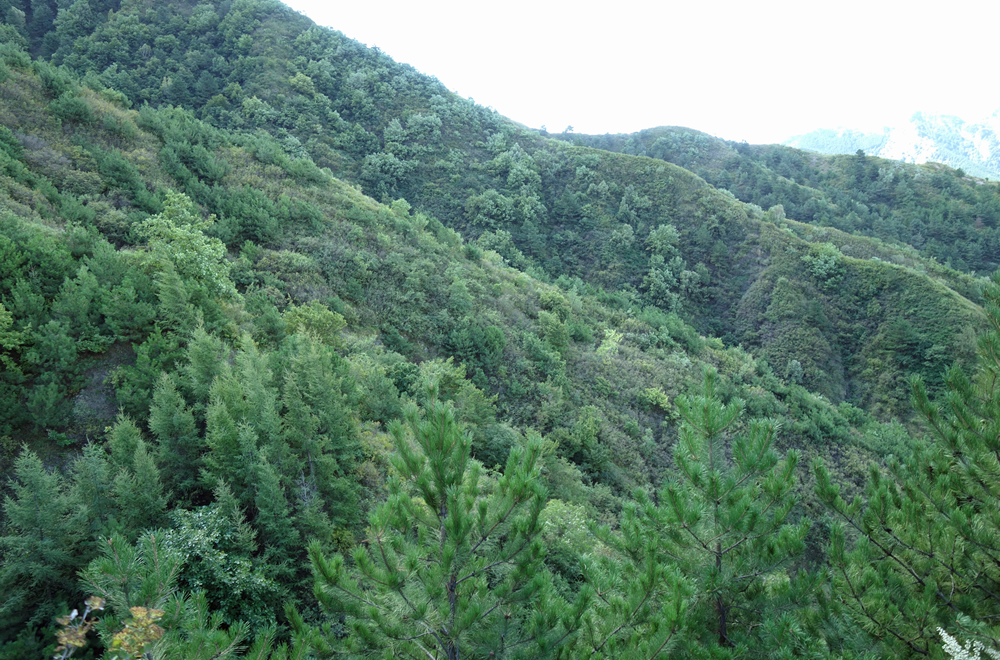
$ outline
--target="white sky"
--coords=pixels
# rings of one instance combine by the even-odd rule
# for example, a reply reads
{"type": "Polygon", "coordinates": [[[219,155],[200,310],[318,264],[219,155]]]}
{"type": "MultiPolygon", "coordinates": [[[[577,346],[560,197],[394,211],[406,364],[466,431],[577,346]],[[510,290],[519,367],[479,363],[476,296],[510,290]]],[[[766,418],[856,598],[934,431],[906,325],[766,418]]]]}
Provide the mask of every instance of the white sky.
{"type": "Polygon", "coordinates": [[[756,143],[775,142],[818,128],[877,128],[902,121],[916,111],[957,115],[969,120],[981,119],[1000,108],[1000,87],[996,80],[996,39],[1000,2],[960,0],[947,3],[925,0],[848,0],[826,3],[803,0],[622,0],[596,3],[541,0],[508,0],[488,3],[462,0],[284,0],[322,25],[328,26],[439,79],[448,88],[529,127],[558,132],[570,125],[579,133],[631,132],[661,125],[683,125],[725,138],[756,143]]]}

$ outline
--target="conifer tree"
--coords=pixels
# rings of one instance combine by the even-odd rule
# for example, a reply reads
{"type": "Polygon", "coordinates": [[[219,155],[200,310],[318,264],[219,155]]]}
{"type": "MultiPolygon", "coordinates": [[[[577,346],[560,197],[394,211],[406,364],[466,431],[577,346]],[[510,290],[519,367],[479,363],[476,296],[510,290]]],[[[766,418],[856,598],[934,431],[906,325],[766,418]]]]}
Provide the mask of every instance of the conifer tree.
{"type": "Polygon", "coordinates": [[[991,647],[1000,646],[1000,467],[1000,309],[1000,272],[984,290],[988,329],[979,339],[979,365],[971,378],[956,366],[946,375],[947,390],[940,405],[931,402],[920,380],[913,381],[915,405],[932,431],[930,442],[916,441],[912,456],[890,459],[888,475],[873,465],[865,496],[846,503],[822,464],[816,463],[817,492],[840,522],[833,529],[829,558],[835,578],[833,595],[849,618],[884,645],[884,652],[903,657],[934,654],[939,646],[938,627],[984,642],[991,647]]]}
{"type": "Polygon", "coordinates": [[[263,549],[263,562],[282,583],[287,585],[295,569],[289,559],[300,554],[301,549],[299,532],[292,524],[293,516],[278,471],[270,461],[266,449],[259,452],[254,468],[255,480],[255,489],[254,502],[256,514],[253,522],[259,533],[260,544],[263,549]]]}
{"type": "Polygon", "coordinates": [[[255,462],[258,448],[258,437],[252,426],[245,422],[238,422],[233,419],[224,403],[219,402],[213,394],[213,403],[209,406],[207,418],[206,441],[209,450],[204,459],[204,468],[201,473],[204,486],[214,489],[219,483],[228,482],[233,484],[237,497],[244,502],[252,498],[251,482],[252,467],[255,462]]]}
{"type": "Polygon", "coordinates": [[[159,527],[165,520],[167,499],[164,494],[158,468],[138,428],[132,420],[123,416],[118,419],[111,433],[112,463],[118,470],[114,477],[112,490],[117,506],[119,518],[128,537],[134,539],[145,529],[159,527]]]}
{"type": "Polygon", "coordinates": [[[0,588],[3,594],[0,617],[26,618],[30,615],[48,617],[55,602],[73,589],[75,571],[88,559],[81,544],[86,532],[86,512],[57,472],[49,472],[34,452],[25,448],[15,462],[12,494],[5,497],[3,507],[7,524],[0,542],[4,560],[0,575],[0,588]]]}
{"type": "Polygon", "coordinates": [[[203,319],[202,313],[195,305],[190,302],[190,295],[182,278],[171,265],[167,264],[156,276],[157,296],[159,301],[158,312],[158,322],[161,327],[186,337],[191,334],[203,319]]]}
{"type": "Polygon", "coordinates": [[[635,501],[626,504],[616,533],[606,526],[593,531],[611,552],[597,554],[584,562],[584,572],[587,584],[593,591],[591,607],[586,616],[573,655],[593,658],[650,660],[669,657],[671,650],[675,648],[686,625],[686,615],[691,594],[691,587],[680,575],[676,567],[664,561],[660,549],[661,532],[654,505],[646,493],[640,490],[635,501]]]}
{"type": "Polygon", "coordinates": [[[347,526],[358,523],[357,488],[352,474],[360,453],[357,430],[353,412],[354,386],[347,372],[345,363],[333,349],[308,336],[294,333],[283,342],[281,358],[284,369],[282,380],[283,437],[291,456],[280,463],[281,455],[272,453],[271,462],[284,467],[283,476],[295,478],[308,489],[322,495],[322,502],[336,523],[347,526]]]}
{"type": "Polygon", "coordinates": [[[364,657],[472,658],[477,657],[544,657],[555,652],[573,629],[581,611],[560,608],[542,564],[539,515],[546,497],[539,479],[540,438],[534,436],[525,447],[512,450],[502,477],[490,489],[478,463],[469,460],[471,439],[457,424],[452,406],[439,402],[434,392],[422,415],[413,404],[407,411],[405,425],[397,422],[391,428],[397,451],[392,462],[399,475],[391,481],[389,500],[372,514],[367,539],[353,551],[353,568],[341,554],[327,561],[316,542],[309,549],[317,581],[316,592],[324,609],[334,617],[345,616],[348,632],[342,640],[330,639],[319,649],[325,654],[343,650],[364,657]]]}
{"type": "Polygon", "coordinates": [[[291,512],[278,472],[269,460],[266,451],[261,451],[255,466],[256,482],[255,504],[257,509],[256,524],[261,533],[261,541],[269,549],[274,548],[277,553],[290,552],[292,546],[298,539],[298,534],[291,524],[291,512]]]}
{"type": "Polygon", "coordinates": [[[705,375],[703,393],[690,398],[680,396],[675,402],[682,418],[674,454],[677,474],[668,480],[659,495],[659,506],[645,506],[645,515],[661,529],[662,561],[674,564],[694,589],[690,615],[692,652],[726,653],[725,649],[744,652],[755,643],[754,632],[771,606],[768,581],[788,585],[787,590],[808,586],[789,583],[781,573],[782,566],[803,549],[807,523],[793,525],[786,523],[794,503],[791,494],[797,455],[790,451],[782,461],[771,445],[778,427],[774,420],[751,419],[742,433],[734,434],[743,410],[743,402],[737,398],[724,405],[715,392],[717,374],[709,368],[705,375]],[[699,618],[704,628],[697,630],[699,618]]]}
{"type": "Polygon", "coordinates": [[[282,456],[284,449],[281,439],[281,420],[279,414],[278,392],[274,384],[274,376],[267,362],[267,356],[261,353],[249,335],[243,335],[236,357],[232,376],[238,384],[238,390],[232,392],[226,399],[226,403],[235,419],[251,423],[258,435],[262,444],[269,447],[275,457],[282,456]]]}
{"type": "Polygon", "coordinates": [[[211,385],[209,403],[206,419],[206,443],[209,450],[204,459],[203,481],[212,488],[221,480],[227,481],[243,504],[252,504],[254,472],[257,452],[265,446],[278,462],[288,453],[281,431],[282,424],[278,409],[278,390],[272,386],[272,374],[263,355],[259,351],[247,335],[237,356],[235,368],[224,367],[211,385]]]}
{"type": "Polygon", "coordinates": [[[87,591],[103,598],[107,602],[111,619],[103,622],[101,627],[111,632],[117,629],[117,618],[124,617],[130,608],[138,606],[149,608],[162,608],[176,591],[176,582],[183,561],[180,552],[163,547],[163,531],[152,531],[142,534],[134,545],[118,533],[102,540],[101,552],[80,574],[87,591]]]}
{"type": "Polygon", "coordinates": [[[228,621],[226,626],[220,612],[212,610],[208,596],[203,591],[185,592],[178,589],[185,556],[164,539],[170,534],[157,531],[143,534],[134,545],[119,535],[106,539],[100,556],[93,560],[81,574],[85,589],[106,599],[107,607],[98,628],[106,647],[118,649],[118,653],[140,650],[146,653],[133,653],[127,657],[153,657],[165,660],[217,660],[242,657],[257,660],[298,660],[308,656],[304,636],[293,634],[292,646],[277,643],[274,626],[262,628],[247,649],[251,631],[245,621],[228,621]],[[139,614],[154,614],[162,628],[157,635],[149,635],[147,643],[133,630],[130,639],[123,635],[125,625],[139,618],[134,608],[142,608],[139,614]]]}
{"type": "Polygon", "coordinates": [[[153,403],[150,410],[149,427],[157,440],[157,456],[164,482],[174,491],[174,496],[186,501],[191,500],[191,490],[198,485],[199,470],[202,466],[201,452],[205,444],[198,432],[193,411],[186,403],[174,384],[174,380],[169,374],[163,374],[153,393],[153,403]]]}
{"type": "Polygon", "coordinates": [[[112,470],[103,446],[94,443],[90,443],[84,447],[82,455],[74,461],[72,468],[72,485],[73,497],[77,499],[85,509],[88,524],[86,535],[92,539],[96,539],[108,532],[109,528],[115,521],[116,507],[112,493],[112,470]]]}
{"type": "Polygon", "coordinates": [[[203,327],[199,326],[195,331],[187,351],[188,363],[183,366],[182,370],[185,376],[184,383],[191,396],[195,416],[203,421],[212,385],[216,377],[224,373],[228,366],[229,347],[219,338],[207,332],[203,327]]]}

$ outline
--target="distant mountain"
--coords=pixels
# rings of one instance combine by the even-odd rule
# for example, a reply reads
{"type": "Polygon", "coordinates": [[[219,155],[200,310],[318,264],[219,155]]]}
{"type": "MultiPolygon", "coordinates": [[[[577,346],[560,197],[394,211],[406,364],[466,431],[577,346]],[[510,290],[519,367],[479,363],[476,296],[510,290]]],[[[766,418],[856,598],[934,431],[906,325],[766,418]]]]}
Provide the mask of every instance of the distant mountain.
{"type": "Polygon", "coordinates": [[[956,116],[915,113],[905,125],[884,128],[881,132],[867,132],[851,129],[821,129],[789,139],[783,144],[806,150],[830,154],[850,154],[862,149],[869,155],[912,163],[939,162],[962,170],[974,176],[997,180],[1000,176],[1000,110],[980,122],[970,122],[956,116]]]}

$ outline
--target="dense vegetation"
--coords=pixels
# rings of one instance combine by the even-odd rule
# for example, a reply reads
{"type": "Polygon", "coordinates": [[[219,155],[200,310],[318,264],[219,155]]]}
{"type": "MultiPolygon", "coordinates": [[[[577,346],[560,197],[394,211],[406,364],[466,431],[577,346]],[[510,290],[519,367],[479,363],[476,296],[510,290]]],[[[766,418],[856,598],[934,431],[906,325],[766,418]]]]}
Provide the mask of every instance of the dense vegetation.
{"type": "MultiPolygon", "coordinates": [[[[243,134],[270,134],[304,176],[311,160],[386,204],[399,197],[506,259],[514,267],[550,282],[564,276],[630,298],[626,305],[652,306],[681,315],[700,332],[752,350],[782,376],[803,371],[801,383],[833,400],[899,414],[909,408],[903,386],[907,348],[893,340],[876,351],[892,357],[882,360],[861,349],[891,335],[889,322],[909,323],[921,350],[938,346],[923,375],[935,381],[956,356],[969,363],[968,342],[954,341],[976,325],[968,314],[901,307],[894,281],[901,277],[909,289],[912,273],[870,264],[873,257],[918,271],[930,269],[956,292],[977,303],[976,281],[916,259],[913,254],[884,244],[892,235],[874,232],[879,241],[866,241],[838,234],[799,233],[806,242],[792,242],[762,228],[789,218],[855,231],[851,212],[829,211],[846,219],[840,225],[778,196],[748,195],[722,181],[708,180],[771,213],[739,204],[684,169],[601,151],[563,146],[452,95],[437,82],[328,30],[321,30],[275,1],[219,5],[127,3],[106,13],[92,6],[83,27],[69,31],[69,18],[54,23],[58,40],[24,28],[35,51],[76,72],[95,88],[109,87],[136,104],[183,106],[211,125],[243,134]],[[823,303],[825,315],[809,314],[803,328],[762,337],[757,335],[760,310],[783,275],[797,296],[823,303]],[[827,241],[843,251],[823,257],[837,262],[850,285],[844,289],[816,276],[815,261],[784,259],[784,268],[773,268],[772,257],[808,251],[827,241]],[[883,313],[869,316],[867,306],[874,296],[883,313]],[[744,294],[754,282],[756,298],[744,301],[744,294]],[[826,369],[835,373],[830,383],[817,377],[826,369]],[[864,274],[850,258],[868,260],[864,274]],[[872,383],[875,373],[885,373],[881,383],[872,383]]],[[[942,251],[960,251],[978,272],[992,272],[997,251],[995,187],[982,190],[983,204],[964,199],[976,186],[955,184],[961,195],[946,196],[925,186],[899,217],[920,231],[918,208],[929,226],[924,238],[936,247],[938,225],[944,225],[942,251]],[[931,213],[930,198],[949,207],[931,213]]],[[[241,200],[226,206],[211,193],[217,173],[192,167],[199,143],[187,150],[173,147],[162,163],[191,199],[223,219],[248,208],[241,200]]],[[[868,192],[833,201],[871,222],[889,213],[865,211],[868,192]]],[[[230,243],[248,238],[267,240],[274,229],[261,221],[253,232],[220,237],[230,243]]],[[[880,174],[867,163],[850,171],[867,188],[880,174]]],[[[247,146],[258,158],[274,159],[273,148],[247,146]]],[[[678,164],[703,174],[694,163],[678,164]]]]}
{"type": "Polygon", "coordinates": [[[717,187],[727,189],[743,201],[769,209],[779,204],[788,217],[813,225],[836,228],[844,232],[873,237],[892,246],[907,246],[921,254],[957,270],[990,273],[998,267],[1000,207],[996,203],[999,184],[968,176],[961,170],[950,170],[934,163],[919,166],[867,156],[863,150],[853,149],[850,156],[825,157],[777,145],[756,146],[726,142],[689,129],[656,128],[632,135],[586,136],[560,135],[553,137],[610,150],[661,159],[692,170],[717,187]]]}
{"type": "Polygon", "coordinates": [[[387,657],[877,657],[941,654],[936,627],[997,643],[993,436],[997,285],[929,258],[935,254],[883,230],[890,219],[920,221],[939,244],[960,251],[968,214],[979,213],[984,247],[971,271],[989,267],[998,190],[955,175],[857,157],[819,159],[783,148],[728,145],[688,131],[552,140],[451,94],[435,81],[273,3],[7,2],[0,7],[0,451],[6,481],[0,549],[0,658],[65,655],[84,639],[93,657],[387,657]],[[885,167],[913,190],[859,214],[885,167]]]}

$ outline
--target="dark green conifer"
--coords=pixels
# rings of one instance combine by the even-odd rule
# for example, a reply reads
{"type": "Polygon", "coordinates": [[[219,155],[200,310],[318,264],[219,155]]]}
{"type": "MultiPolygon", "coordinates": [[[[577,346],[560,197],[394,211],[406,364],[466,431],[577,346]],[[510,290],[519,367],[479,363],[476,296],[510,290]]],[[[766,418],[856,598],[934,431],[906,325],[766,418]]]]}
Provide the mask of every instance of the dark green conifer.
{"type": "Polygon", "coordinates": [[[183,368],[185,383],[193,401],[195,414],[203,421],[205,412],[209,399],[210,390],[216,377],[222,374],[228,366],[229,349],[222,340],[206,331],[204,327],[199,326],[194,333],[187,352],[188,362],[183,368]]]}
{"type": "Polygon", "coordinates": [[[176,388],[173,377],[163,374],[153,394],[153,403],[150,410],[149,427],[157,440],[157,458],[165,484],[174,491],[174,496],[186,501],[191,500],[191,489],[196,487],[202,463],[201,454],[205,443],[199,436],[193,412],[176,388]]]}
{"type": "Polygon", "coordinates": [[[299,531],[293,526],[293,517],[279,473],[270,461],[266,450],[261,450],[254,468],[255,482],[254,504],[256,511],[254,522],[263,551],[264,563],[281,582],[288,586],[296,570],[301,567],[301,561],[292,559],[298,556],[301,549],[299,531]]]}
{"type": "Polygon", "coordinates": [[[158,321],[162,327],[183,336],[188,336],[197,328],[202,319],[202,313],[195,305],[190,302],[190,293],[182,278],[170,264],[156,275],[157,296],[159,300],[158,321]]]}
{"type": "Polygon", "coordinates": [[[34,452],[24,448],[15,462],[11,494],[5,497],[3,506],[7,524],[0,542],[4,559],[0,574],[0,588],[3,594],[0,616],[8,621],[13,617],[22,621],[33,616],[39,619],[34,623],[47,623],[57,602],[68,594],[75,594],[75,573],[89,558],[83,548],[87,522],[84,508],[68,489],[60,473],[48,471],[34,452]]]}
{"type": "Polygon", "coordinates": [[[353,552],[354,568],[340,554],[327,561],[316,542],[309,546],[322,607],[334,617],[345,616],[348,633],[343,639],[331,639],[321,649],[326,655],[339,649],[365,657],[416,657],[457,659],[461,657],[544,657],[556,652],[581,614],[559,607],[542,562],[539,514],[546,500],[537,464],[543,443],[537,436],[512,451],[503,474],[491,485],[477,463],[469,461],[471,439],[456,422],[453,409],[432,396],[422,415],[414,405],[408,409],[405,424],[395,423],[391,430],[398,453],[392,461],[400,477],[391,480],[389,500],[372,514],[367,539],[353,552]]]}
{"type": "Polygon", "coordinates": [[[116,524],[117,507],[112,492],[113,472],[104,446],[91,443],[84,447],[83,454],[73,463],[72,474],[72,482],[73,495],[85,507],[88,524],[87,529],[87,536],[93,541],[107,534],[116,524]]]}
{"type": "Polygon", "coordinates": [[[914,380],[914,401],[932,431],[929,443],[916,440],[912,455],[890,459],[888,474],[873,465],[865,496],[847,504],[822,464],[817,463],[818,493],[840,522],[833,528],[830,559],[835,579],[834,597],[849,618],[883,644],[883,654],[899,657],[930,654],[940,648],[939,626],[968,639],[977,637],[993,648],[1000,647],[1000,457],[1000,273],[983,289],[989,330],[979,338],[979,364],[971,378],[956,366],[949,371],[943,401],[932,404],[922,383],[914,380]]]}
{"type": "Polygon", "coordinates": [[[322,505],[337,524],[345,526],[358,525],[357,488],[353,474],[360,452],[354,412],[354,385],[347,372],[345,363],[332,348],[304,335],[296,334],[287,338],[283,346],[282,408],[283,437],[288,456],[272,453],[272,463],[284,466],[283,474],[287,487],[298,480],[306,490],[321,496],[322,502],[312,502],[309,506],[322,505]]]}
{"type": "Polygon", "coordinates": [[[738,427],[744,404],[737,398],[724,405],[715,391],[716,373],[707,369],[702,393],[693,397],[678,397],[676,403],[682,419],[674,455],[676,471],[659,494],[659,506],[645,508],[662,530],[662,562],[673,564],[693,588],[689,640],[691,653],[761,650],[757,630],[780,595],[787,595],[800,586],[782,570],[789,560],[802,551],[808,523],[792,525],[787,522],[794,503],[792,492],[797,454],[791,450],[782,461],[772,446],[778,423],[769,419],[751,419],[743,430],[738,427]]]}
{"type": "Polygon", "coordinates": [[[114,478],[113,491],[117,504],[120,519],[129,538],[136,538],[143,530],[160,527],[165,521],[167,498],[164,492],[158,469],[145,441],[139,438],[129,464],[121,469],[114,478]]]}

